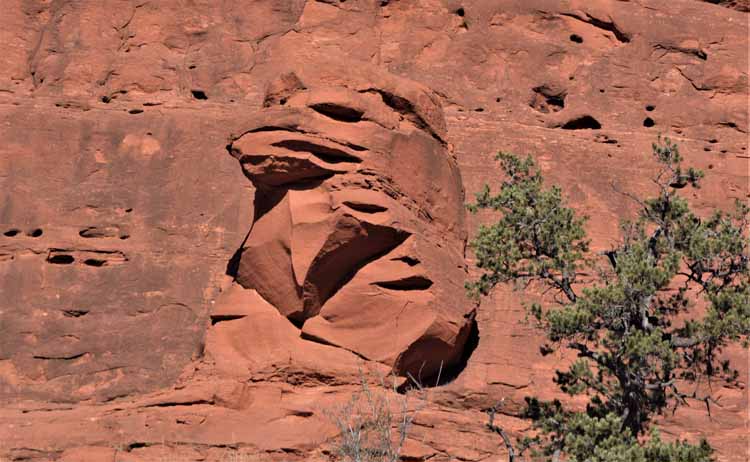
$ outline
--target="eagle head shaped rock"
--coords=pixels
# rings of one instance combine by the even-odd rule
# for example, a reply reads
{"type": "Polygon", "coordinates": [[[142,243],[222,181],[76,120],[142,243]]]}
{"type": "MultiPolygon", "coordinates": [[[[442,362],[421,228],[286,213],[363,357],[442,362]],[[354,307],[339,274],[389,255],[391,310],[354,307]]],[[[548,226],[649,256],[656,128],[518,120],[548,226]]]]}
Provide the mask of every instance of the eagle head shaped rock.
{"type": "MultiPolygon", "coordinates": [[[[261,328],[256,312],[274,307],[302,340],[341,348],[363,358],[385,364],[398,374],[430,377],[461,362],[474,326],[474,306],[465,296],[463,285],[466,274],[464,255],[466,240],[463,187],[456,163],[445,140],[445,122],[439,101],[428,89],[375,68],[342,69],[310,77],[301,72],[285,73],[270,83],[262,109],[243,134],[234,137],[228,147],[255,188],[254,223],[230,267],[234,281],[233,294],[216,305],[213,316],[236,324],[220,336],[242,336],[261,328]]],[[[244,342],[233,341],[234,348],[252,349],[252,338],[244,342]]]]}

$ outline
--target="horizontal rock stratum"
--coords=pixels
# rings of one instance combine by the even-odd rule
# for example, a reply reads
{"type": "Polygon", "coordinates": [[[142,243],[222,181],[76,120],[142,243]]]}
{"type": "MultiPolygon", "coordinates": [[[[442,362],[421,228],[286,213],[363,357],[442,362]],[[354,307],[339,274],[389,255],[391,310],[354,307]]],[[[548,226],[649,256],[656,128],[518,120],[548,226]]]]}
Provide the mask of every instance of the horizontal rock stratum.
{"type": "MultiPolygon", "coordinates": [[[[0,459],[37,461],[219,461],[239,452],[251,460],[327,461],[336,431],[324,414],[356,390],[361,368],[376,374],[420,375],[430,385],[441,376],[418,415],[404,453],[413,460],[454,461],[507,460],[505,449],[485,425],[484,409],[503,401],[499,423],[514,436],[524,435],[529,423],[518,416],[525,396],[555,397],[554,369],[570,355],[541,356],[541,336],[525,319],[523,304],[536,296],[501,288],[477,307],[463,295],[463,282],[472,275],[472,257],[463,246],[489,215],[464,216],[463,203],[487,183],[495,187],[501,178],[493,157],[498,150],[534,155],[548,182],[560,185],[572,205],[591,217],[587,227],[595,249],[607,249],[619,233],[618,223],[638,208],[623,192],[642,195],[652,192],[650,146],[660,132],[676,140],[687,162],[708,173],[701,189],[688,199],[700,213],[748,199],[748,1],[653,0],[643,1],[351,0],[151,1],[107,0],[97,2],[4,0],[0,22],[0,459]]],[[[739,388],[715,386],[721,407],[684,407],[658,421],[665,437],[708,438],[723,462],[748,458],[748,351],[737,348],[727,352],[744,377],[739,388]]]]}

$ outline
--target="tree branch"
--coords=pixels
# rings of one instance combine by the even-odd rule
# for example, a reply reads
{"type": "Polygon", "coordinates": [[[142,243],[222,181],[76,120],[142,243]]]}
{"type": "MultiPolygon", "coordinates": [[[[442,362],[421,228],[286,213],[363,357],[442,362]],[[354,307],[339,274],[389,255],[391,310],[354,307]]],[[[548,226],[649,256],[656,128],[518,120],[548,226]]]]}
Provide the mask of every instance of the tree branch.
{"type": "Polygon", "coordinates": [[[496,433],[502,438],[505,445],[508,451],[509,457],[509,462],[515,462],[515,452],[511,441],[509,437],[504,430],[500,427],[494,425],[494,417],[497,411],[498,406],[502,404],[502,401],[494,406],[486,410],[488,414],[489,421],[487,427],[492,431],[496,433]]]}

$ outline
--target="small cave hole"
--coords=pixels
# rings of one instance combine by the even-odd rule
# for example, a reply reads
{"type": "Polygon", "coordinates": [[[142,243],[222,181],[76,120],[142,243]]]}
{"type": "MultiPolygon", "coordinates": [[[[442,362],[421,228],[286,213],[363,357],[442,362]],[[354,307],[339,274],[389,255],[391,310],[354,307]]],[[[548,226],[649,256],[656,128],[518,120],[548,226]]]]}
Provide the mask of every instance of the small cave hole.
{"type": "Polygon", "coordinates": [[[601,125],[593,116],[586,115],[570,120],[561,126],[562,129],[570,130],[589,129],[600,129],[601,125]]]}
{"type": "Polygon", "coordinates": [[[47,262],[53,264],[61,264],[66,265],[74,263],[75,259],[72,255],[64,254],[56,254],[48,257],[47,262]]]}
{"type": "Polygon", "coordinates": [[[606,135],[598,135],[596,136],[594,141],[597,142],[607,144],[616,144],[619,142],[615,139],[609,138],[609,136],[605,134],[606,135]]]}
{"type": "Polygon", "coordinates": [[[648,117],[643,121],[643,126],[649,128],[654,126],[655,125],[655,121],[652,118],[648,117]]]}
{"type": "Polygon", "coordinates": [[[377,204],[349,201],[344,201],[343,204],[352,209],[359,212],[373,214],[388,211],[387,207],[382,206],[377,204]]]}
{"type": "Polygon", "coordinates": [[[106,260],[91,258],[84,260],[84,264],[88,266],[97,267],[101,267],[105,265],[106,264],[106,260]]]}
{"type": "Polygon", "coordinates": [[[101,233],[100,233],[96,227],[89,227],[79,231],[79,236],[85,238],[89,238],[102,237],[101,233]]]}
{"type": "Polygon", "coordinates": [[[338,121],[353,123],[360,121],[364,113],[363,111],[334,103],[319,103],[308,106],[313,110],[323,115],[338,121]]]}
{"type": "Polygon", "coordinates": [[[84,316],[88,314],[90,310],[80,309],[65,309],[67,310],[62,310],[64,316],[67,317],[71,317],[76,318],[84,316]]]}
{"type": "Polygon", "coordinates": [[[420,259],[408,256],[402,256],[400,257],[390,259],[393,261],[401,261],[405,263],[410,266],[415,266],[420,263],[420,259]]]}
{"type": "Polygon", "coordinates": [[[192,97],[198,100],[207,100],[208,98],[205,92],[201,90],[191,90],[192,97]]]}
{"type": "Polygon", "coordinates": [[[579,43],[583,43],[583,38],[580,36],[576,34],[571,34],[569,38],[572,42],[579,43]]]}
{"type": "Polygon", "coordinates": [[[245,315],[211,315],[210,318],[211,324],[212,326],[217,324],[221,322],[223,322],[241,319],[247,316],[245,315]]]}
{"type": "Polygon", "coordinates": [[[427,290],[433,285],[433,281],[423,276],[412,276],[396,280],[376,282],[372,284],[386,289],[400,291],[408,291],[427,290]]]}
{"type": "Polygon", "coordinates": [[[36,228],[28,232],[28,236],[36,238],[41,237],[43,234],[43,230],[39,228],[36,228]]]}
{"type": "Polygon", "coordinates": [[[14,229],[16,228],[8,230],[2,234],[4,234],[4,236],[10,237],[13,237],[17,235],[21,232],[19,229],[14,229]]]}
{"type": "Polygon", "coordinates": [[[563,109],[565,105],[566,92],[561,90],[554,90],[544,85],[532,88],[533,96],[528,104],[533,108],[542,113],[557,112],[563,109]]]}
{"type": "Polygon", "coordinates": [[[655,106],[653,105],[647,105],[645,108],[646,111],[651,112],[651,111],[655,110],[655,106]]]}
{"type": "MultiPolygon", "coordinates": [[[[465,370],[472,355],[478,346],[480,339],[480,335],[477,321],[472,317],[469,326],[468,336],[461,355],[457,362],[444,368],[439,372],[439,378],[437,374],[430,377],[422,377],[420,386],[427,388],[445,385],[452,382],[465,370]]],[[[404,394],[413,388],[413,383],[409,380],[397,388],[397,393],[404,394]]]]}

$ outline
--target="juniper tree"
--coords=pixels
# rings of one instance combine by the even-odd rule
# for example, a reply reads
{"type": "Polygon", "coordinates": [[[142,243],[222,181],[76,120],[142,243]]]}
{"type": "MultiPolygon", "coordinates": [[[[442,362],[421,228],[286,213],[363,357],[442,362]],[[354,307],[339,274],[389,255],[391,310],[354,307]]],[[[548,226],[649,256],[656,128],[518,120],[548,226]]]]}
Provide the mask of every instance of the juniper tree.
{"type": "Polygon", "coordinates": [[[523,440],[522,447],[535,443],[537,451],[557,459],[562,451],[570,461],[710,461],[711,448],[704,442],[694,446],[686,442],[664,443],[649,425],[655,415],[675,409],[693,399],[702,400],[709,412],[713,397],[699,394],[696,384],[702,380],[737,380],[737,374],[720,354],[730,342],[746,342],[750,333],[750,279],[748,241],[749,208],[738,200],[732,213],[716,211],[707,218],[696,215],[678,191],[687,187],[698,188],[703,172],[683,166],[678,146],[666,137],[653,144],[653,154],[659,166],[653,178],[657,195],[644,199],[628,194],[638,205],[639,215],[622,223],[622,237],[614,248],[598,255],[591,252],[585,229],[587,220],[566,205],[560,187],[544,185],[541,173],[530,156],[524,159],[503,152],[497,156],[505,176],[497,195],[486,185],[469,210],[489,209],[501,213],[498,222],[481,227],[471,243],[482,277],[466,285],[472,295],[485,295],[498,284],[516,282],[515,286],[553,292],[553,300],[545,306],[535,302],[529,309],[548,338],[543,353],[565,347],[575,351],[577,358],[568,369],[558,371],[554,382],[568,395],[588,395],[586,411],[569,411],[558,401],[544,402],[528,397],[527,416],[534,420],[537,436],[523,440]],[[703,304],[691,304],[694,298],[702,298],[703,304]]]}

